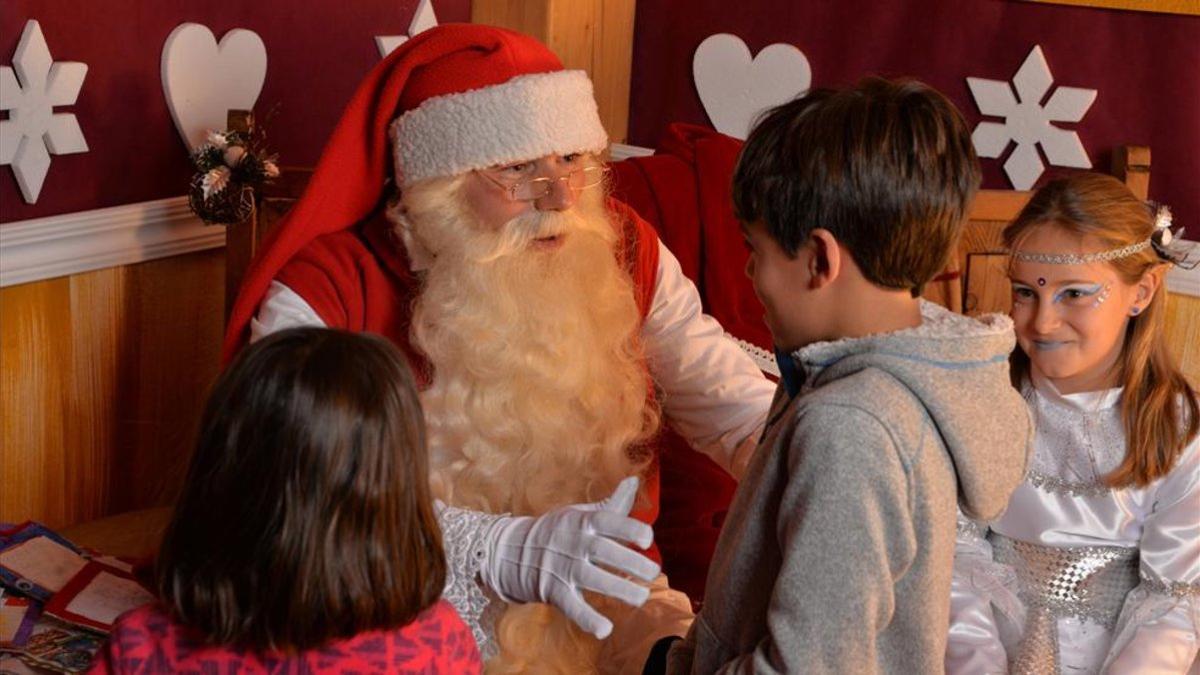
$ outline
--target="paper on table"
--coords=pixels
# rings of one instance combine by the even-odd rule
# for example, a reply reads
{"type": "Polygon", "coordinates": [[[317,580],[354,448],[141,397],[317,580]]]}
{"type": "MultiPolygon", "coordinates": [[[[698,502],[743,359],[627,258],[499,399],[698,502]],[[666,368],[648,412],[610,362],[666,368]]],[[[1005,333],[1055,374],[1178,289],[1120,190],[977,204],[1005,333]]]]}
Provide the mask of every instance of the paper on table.
{"type": "MultiPolygon", "coordinates": [[[[25,645],[43,611],[41,603],[31,599],[9,595],[0,597],[0,651],[19,649],[25,645]]],[[[0,673],[8,674],[0,668],[0,673]]]]}
{"type": "Polygon", "coordinates": [[[0,553],[0,565],[28,580],[52,592],[56,592],[86,565],[86,561],[83,557],[66,547],[46,537],[34,537],[0,553]]]}
{"type": "Polygon", "coordinates": [[[82,591],[77,594],[66,607],[67,611],[106,624],[112,624],[118,616],[126,611],[153,601],[155,597],[135,581],[122,578],[107,572],[99,572],[82,591]]]}

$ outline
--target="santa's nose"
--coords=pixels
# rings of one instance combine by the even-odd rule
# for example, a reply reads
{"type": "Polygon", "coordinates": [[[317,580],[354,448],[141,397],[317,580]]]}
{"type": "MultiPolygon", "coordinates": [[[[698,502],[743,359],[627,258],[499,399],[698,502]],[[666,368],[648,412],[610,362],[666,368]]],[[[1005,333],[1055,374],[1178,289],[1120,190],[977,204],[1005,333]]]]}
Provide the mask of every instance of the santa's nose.
{"type": "Polygon", "coordinates": [[[564,174],[551,183],[546,194],[536,201],[536,205],[539,210],[551,210],[560,211],[569,209],[574,206],[577,199],[576,191],[569,185],[568,177],[564,174]]]}

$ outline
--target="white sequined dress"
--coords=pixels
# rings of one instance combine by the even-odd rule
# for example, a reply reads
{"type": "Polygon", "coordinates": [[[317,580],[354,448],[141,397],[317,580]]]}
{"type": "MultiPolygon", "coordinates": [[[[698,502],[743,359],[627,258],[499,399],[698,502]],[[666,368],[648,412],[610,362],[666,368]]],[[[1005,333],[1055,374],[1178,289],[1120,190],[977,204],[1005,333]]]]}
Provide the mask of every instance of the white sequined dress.
{"type": "Polygon", "coordinates": [[[1024,481],[1014,492],[1004,516],[986,526],[960,517],[946,667],[947,673],[1200,673],[1197,655],[1200,621],[1200,440],[1192,439],[1169,474],[1142,488],[1110,489],[1100,479],[1120,464],[1126,451],[1120,413],[1121,389],[1062,395],[1048,381],[1036,377],[1024,391],[1036,423],[1035,449],[1024,481]]]}

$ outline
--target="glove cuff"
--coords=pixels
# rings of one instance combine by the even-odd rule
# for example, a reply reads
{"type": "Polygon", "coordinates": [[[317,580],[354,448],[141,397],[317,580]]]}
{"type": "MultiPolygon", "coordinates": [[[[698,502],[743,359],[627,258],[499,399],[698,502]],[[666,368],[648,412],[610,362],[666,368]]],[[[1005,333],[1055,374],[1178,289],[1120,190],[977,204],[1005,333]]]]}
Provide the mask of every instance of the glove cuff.
{"type": "Polygon", "coordinates": [[[496,518],[487,530],[481,550],[485,553],[480,568],[481,581],[503,601],[510,604],[528,602],[534,598],[514,597],[528,594],[522,592],[519,566],[515,562],[509,561],[510,569],[506,571],[504,567],[506,563],[500,551],[503,546],[521,547],[532,525],[534,517],[503,515],[496,518]]]}

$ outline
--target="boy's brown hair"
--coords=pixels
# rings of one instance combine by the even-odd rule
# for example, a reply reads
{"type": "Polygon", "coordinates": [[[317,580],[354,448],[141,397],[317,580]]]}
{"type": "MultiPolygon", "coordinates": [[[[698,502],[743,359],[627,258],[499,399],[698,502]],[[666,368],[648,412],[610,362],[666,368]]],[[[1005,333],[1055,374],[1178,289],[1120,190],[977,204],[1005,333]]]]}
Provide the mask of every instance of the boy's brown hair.
{"type": "Polygon", "coordinates": [[[957,241],[969,205],[980,182],[980,171],[967,125],[954,105],[939,92],[915,80],[893,81],[872,77],[847,90],[817,89],[766,112],[748,137],[733,176],[734,211],[742,222],[760,222],[788,255],[794,256],[815,228],[824,228],[846,247],[867,279],[882,287],[912,289],[915,293],[942,270],[957,241]]]}
{"type": "Polygon", "coordinates": [[[315,328],[302,328],[278,332],[245,349],[217,383],[206,407],[186,484],[162,543],[156,573],[160,598],[179,621],[202,631],[211,642],[260,650],[299,651],[368,630],[401,627],[439,599],[445,580],[445,561],[430,495],[424,421],[412,376],[398,349],[379,337],[315,328]]]}

